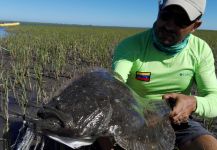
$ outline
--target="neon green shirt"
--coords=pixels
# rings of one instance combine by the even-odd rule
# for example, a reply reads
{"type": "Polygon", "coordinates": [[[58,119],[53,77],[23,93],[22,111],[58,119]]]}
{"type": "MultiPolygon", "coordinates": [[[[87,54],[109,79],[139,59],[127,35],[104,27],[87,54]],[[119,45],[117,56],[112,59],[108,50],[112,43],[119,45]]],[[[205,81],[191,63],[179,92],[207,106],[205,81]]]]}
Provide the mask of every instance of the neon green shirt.
{"type": "Polygon", "coordinates": [[[180,93],[190,95],[192,85],[195,80],[196,82],[199,96],[195,96],[197,100],[197,108],[195,112],[201,116],[209,117],[213,117],[217,116],[217,82],[215,72],[214,60],[212,52],[210,48],[206,42],[199,38],[193,35],[190,35],[188,45],[179,53],[173,56],[167,54],[158,50],[153,46],[153,42],[151,36],[151,30],[147,30],[147,31],[137,34],[126,39],[121,42],[117,47],[115,51],[112,65],[113,71],[121,75],[125,83],[134,90],[137,94],[145,99],[162,99],[162,95],[169,93],[180,93]]]}

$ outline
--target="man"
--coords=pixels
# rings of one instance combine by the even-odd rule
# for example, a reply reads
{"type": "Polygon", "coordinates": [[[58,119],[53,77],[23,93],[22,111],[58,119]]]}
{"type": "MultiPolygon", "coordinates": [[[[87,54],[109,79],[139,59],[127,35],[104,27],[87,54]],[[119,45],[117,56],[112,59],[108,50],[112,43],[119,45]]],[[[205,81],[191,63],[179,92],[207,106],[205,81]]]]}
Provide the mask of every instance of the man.
{"type": "Polygon", "coordinates": [[[160,7],[158,18],[151,29],[128,38],[122,41],[117,47],[115,51],[112,65],[114,72],[115,72],[122,76],[123,80],[142,97],[146,99],[158,99],[162,98],[170,103],[175,100],[175,105],[170,114],[171,122],[176,133],[176,145],[181,150],[198,150],[202,149],[211,150],[217,149],[217,140],[205,129],[198,123],[189,118],[193,112],[194,113],[204,117],[217,117],[217,82],[215,72],[213,55],[211,50],[207,43],[199,38],[191,34],[201,25],[201,17],[204,13],[205,10],[206,0],[165,0],[160,7]],[[199,94],[199,96],[195,96],[191,95],[191,87],[194,82],[196,83],[199,94]]]}

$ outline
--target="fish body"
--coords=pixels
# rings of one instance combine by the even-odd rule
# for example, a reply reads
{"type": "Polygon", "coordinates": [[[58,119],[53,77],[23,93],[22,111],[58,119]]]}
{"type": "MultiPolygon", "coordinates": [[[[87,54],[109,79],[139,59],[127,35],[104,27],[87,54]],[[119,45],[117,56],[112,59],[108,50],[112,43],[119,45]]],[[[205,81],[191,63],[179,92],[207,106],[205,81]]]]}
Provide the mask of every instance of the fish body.
{"type": "Polygon", "coordinates": [[[36,131],[48,135],[53,135],[75,139],[81,139],[89,138],[94,140],[100,137],[106,136],[113,137],[115,140],[122,148],[132,150],[168,150],[173,149],[175,139],[175,135],[168,118],[169,107],[162,101],[154,102],[147,104],[147,108],[144,108],[137,99],[138,95],[134,92],[115,75],[106,70],[101,69],[85,73],[75,80],[74,80],[47,104],[41,109],[40,109],[37,114],[40,120],[36,122],[36,131]]]}

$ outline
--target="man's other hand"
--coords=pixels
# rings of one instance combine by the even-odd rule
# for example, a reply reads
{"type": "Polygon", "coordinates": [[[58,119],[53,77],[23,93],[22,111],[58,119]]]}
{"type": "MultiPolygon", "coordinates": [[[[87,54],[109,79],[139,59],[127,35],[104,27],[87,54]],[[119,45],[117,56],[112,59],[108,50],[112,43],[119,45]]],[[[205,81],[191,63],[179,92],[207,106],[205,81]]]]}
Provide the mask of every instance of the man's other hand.
{"type": "Polygon", "coordinates": [[[162,96],[162,98],[168,102],[168,104],[170,100],[174,100],[175,101],[175,105],[169,115],[172,122],[172,123],[177,124],[183,123],[188,121],[189,116],[196,110],[196,98],[193,96],[189,96],[182,94],[173,93],[169,93],[162,96]]]}

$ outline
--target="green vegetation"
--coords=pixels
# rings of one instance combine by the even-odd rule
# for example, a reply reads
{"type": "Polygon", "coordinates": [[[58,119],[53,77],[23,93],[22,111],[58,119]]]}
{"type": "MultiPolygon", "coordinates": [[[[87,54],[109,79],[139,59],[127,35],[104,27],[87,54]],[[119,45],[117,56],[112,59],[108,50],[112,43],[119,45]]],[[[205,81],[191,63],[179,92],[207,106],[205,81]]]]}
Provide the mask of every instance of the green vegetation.
{"type": "MultiPolygon", "coordinates": [[[[6,29],[10,34],[5,38],[0,39],[0,46],[6,48],[7,50],[0,48],[0,55],[1,59],[0,70],[0,86],[3,111],[7,114],[7,109],[8,95],[11,95],[17,99],[21,107],[24,114],[25,114],[25,107],[29,99],[36,98],[37,102],[46,102],[50,96],[47,89],[53,92],[58,85],[52,86],[52,84],[59,81],[63,77],[68,79],[73,77],[76,70],[81,70],[91,66],[103,67],[110,69],[113,51],[118,42],[129,35],[144,31],[144,29],[126,28],[83,26],[55,25],[31,24],[28,24],[6,29]]],[[[197,31],[195,34],[206,40],[213,50],[217,60],[217,31],[197,31]]]]}
{"type": "Polygon", "coordinates": [[[10,33],[7,37],[0,39],[0,55],[1,59],[0,68],[0,86],[1,102],[3,114],[6,120],[8,120],[8,97],[14,97],[19,104],[23,114],[25,114],[27,104],[29,100],[34,100],[38,103],[46,103],[53,94],[61,85],[63,78],[69,79],[79,75],[74,72],[93,66],[110,68],[111,61],[113,50],[117,43],[126,36],[142,31],[142,29],[124,28],[110,28],[104,27],[82,26],[56,25],[46,24],[24,24],[6,30],[10,33]]]}

